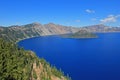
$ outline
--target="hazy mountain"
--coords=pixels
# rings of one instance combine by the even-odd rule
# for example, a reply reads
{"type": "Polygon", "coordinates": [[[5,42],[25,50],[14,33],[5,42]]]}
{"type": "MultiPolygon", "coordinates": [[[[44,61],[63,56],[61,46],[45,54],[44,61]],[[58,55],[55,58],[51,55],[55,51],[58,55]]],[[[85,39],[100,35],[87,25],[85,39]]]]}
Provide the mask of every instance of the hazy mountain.
{"type": "Polygon", "coordinates": [[[87,31],[96,32],[119,32],[120,31],[120,27],[113,27],[102,25],[104,24],[100,24],[98,25],[86,26],[82,28],[89,30],[87,31]]]}

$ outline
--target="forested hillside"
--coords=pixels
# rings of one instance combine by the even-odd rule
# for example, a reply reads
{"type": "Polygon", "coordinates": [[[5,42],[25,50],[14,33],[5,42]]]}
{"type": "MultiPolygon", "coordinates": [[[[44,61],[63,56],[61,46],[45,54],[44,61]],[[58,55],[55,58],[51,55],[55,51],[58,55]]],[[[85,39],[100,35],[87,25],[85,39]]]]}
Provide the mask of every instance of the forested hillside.
{"type": "Polygon", "coordinates": [[[70,80],[70,78],[65,76],[64,76],[63,72],[56,69],[56,67],[52,66],[47,62],[43,59],[39,59],[32,51],[26,51],[22,48],[18,48],[18,46],[17,46],[13,43],[4,41],[3,39],[0,39],[0,80],[70,80]]]}

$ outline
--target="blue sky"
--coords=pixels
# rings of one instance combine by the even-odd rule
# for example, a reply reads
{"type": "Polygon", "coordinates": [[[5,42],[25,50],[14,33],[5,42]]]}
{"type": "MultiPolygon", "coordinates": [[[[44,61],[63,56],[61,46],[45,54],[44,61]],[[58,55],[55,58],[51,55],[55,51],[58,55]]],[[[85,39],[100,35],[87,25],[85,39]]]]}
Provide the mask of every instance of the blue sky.
{"type": "Polygon", "coordinates": [[[120,0],[0,0],[0,25],[6,26],[15,25],[21,25],[30,23],[34,22],[38,22],[44,24],[46,24],[52,22],[58,24],[70,26],[75,26],[77,27],[90,25],[99,24],[103,24],[111,26],[120,26],[120,0]]]}

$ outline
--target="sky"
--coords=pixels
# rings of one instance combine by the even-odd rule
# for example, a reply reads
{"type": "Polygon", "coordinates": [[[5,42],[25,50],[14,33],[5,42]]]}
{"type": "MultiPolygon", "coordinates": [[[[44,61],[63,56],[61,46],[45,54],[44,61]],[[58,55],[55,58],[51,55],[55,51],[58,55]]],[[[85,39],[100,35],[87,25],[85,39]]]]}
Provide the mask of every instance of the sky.
{"type": "Polygon", "coordinates": [[[81,27],[84,26],[100,24],[103,24],[116,27],[120,26],[120,0],[0,0],[0,25],[2,26],[19,25],[30,24],[28,23],[38,22],[42,24],[52,23],[64,25],[69,26],[81,27]]]}

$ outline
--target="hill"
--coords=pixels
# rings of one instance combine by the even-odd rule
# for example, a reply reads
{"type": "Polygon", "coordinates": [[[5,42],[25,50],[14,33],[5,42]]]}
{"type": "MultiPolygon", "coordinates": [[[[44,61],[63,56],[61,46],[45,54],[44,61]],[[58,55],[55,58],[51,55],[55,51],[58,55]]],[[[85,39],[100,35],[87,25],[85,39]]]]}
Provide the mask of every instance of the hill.
{"type": "Polygon", "coordinates": [[[71,34],[65,35],[63,35],[63,37],[68,38],[97,38],[97,35],[87,31],[88,30],[79,30],[79,31],[71,34]]]}

